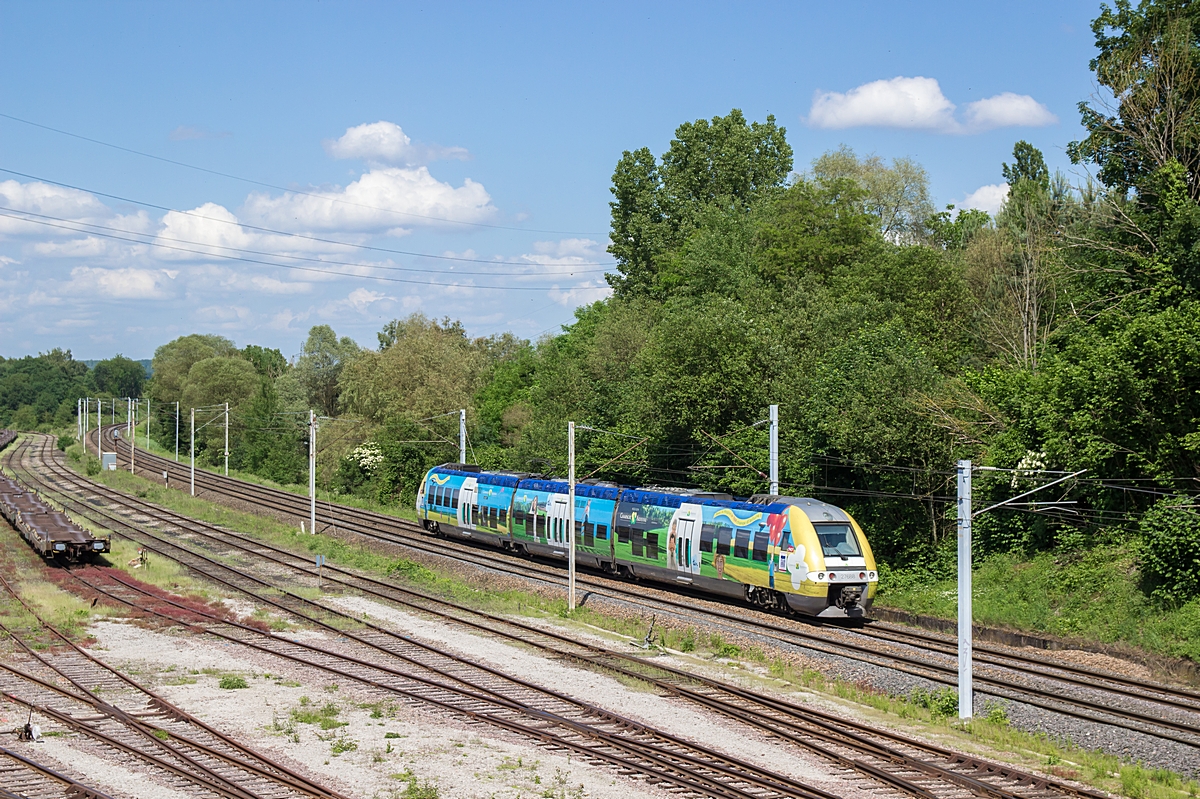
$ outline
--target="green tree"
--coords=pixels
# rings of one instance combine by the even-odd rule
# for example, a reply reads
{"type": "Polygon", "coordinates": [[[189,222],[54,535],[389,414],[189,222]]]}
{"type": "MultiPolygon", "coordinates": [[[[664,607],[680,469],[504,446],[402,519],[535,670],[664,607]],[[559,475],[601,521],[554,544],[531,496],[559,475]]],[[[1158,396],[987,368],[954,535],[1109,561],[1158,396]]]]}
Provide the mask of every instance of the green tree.
{"type": "Polygon", "coordinates": [[[153,400],[162,403],[180,401],[192,366],[198,362],[209,358],[237,356],[237,350],[230,340],[217,336],[193,334],[178,338],[157,348],[152,363],[152,377],[149,388],[153,400]]]}
{"type": "Polygon", "coordinates": [[[318,325],[311,328],[295,367],[297,377],[306,390],[310,405],[323,415],[336,416],[339,410],[339,379],[344,368],[356,358],[360,350],[357,344],[347,336],[339,338],[329,325],[318,325]]]}
{"type": "Polygon", "coordinates": [[[888,166],[876,155],[860,159],[850,147],[842,145],[838,150],[827,152],[813,162],[812,171],[813,179],[820,184],[833,184],[843,180],[852,180],[862,188],[861,200],[865,211],[876,218],[881,233],[890,240],[900,243],[914,243],[927,240],[930,234],[929,219],[934,215],[934,207],[929,197],[928,176],[923,167],[911,158],[896,158],[888,166]]]}
{"type": "Polygon", "coordinates": [[[141,363],[118,354],[114,357],[97,363],[92,372],[93,381],[98,391],[113,397],[140,397],[147,378],[145,370],[141,363]]]}
{"type": "Polygon", "coordinates": [[[288,370],[288,364],[286,359],[278,349],[266,348],[256,345],[248,345],[241,350],[242,356],[254,366],[259,375],[270,380],[276,379],[288,370]]]}
{"type": "Polygon", "coordinates": [[[681,124],[660,164],[647,148],[625,152],[614,170],[612,187],[610,251],[618,261],[618,274],[609,275],[609,282],[619,296],[658,291],[656,259],[684,241],[695,227],[697,218],[712,204],[745,209],[769,192],[784,186],[792,168],[792,151],[783,128],[776,125],[773,115],[764,123],[747,123],[741,111],[735,108],[727,116],[681,124]]]}
{"type": "Polygon", "coordinates": [[[1142,193],[1155,173],[1174,160],[1183,166],[1190,199],[1200,200],[1200,41],[1200,7],[1185,0],[1144,0],[1134,7],[1130,0],[1118,0],[1112,6],[1104,5],[1092,25],[1099,54],[1089,63],[1097,81],[1114,99],[1110,104],[1101,100],[1080,103],[1079,108],[1087,137],[1067,146],[1073,163],[1091,162],[1099,166],[1099,180],[1122,197],[1131,189],[1142,193]]]}

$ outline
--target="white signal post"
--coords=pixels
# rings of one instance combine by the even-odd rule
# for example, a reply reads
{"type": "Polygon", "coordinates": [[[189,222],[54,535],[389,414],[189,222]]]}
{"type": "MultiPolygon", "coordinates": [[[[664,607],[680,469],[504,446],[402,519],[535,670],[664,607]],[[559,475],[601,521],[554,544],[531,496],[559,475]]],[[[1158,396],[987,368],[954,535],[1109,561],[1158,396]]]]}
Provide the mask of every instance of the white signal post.
{"type": "Polygon", "coordinates": [[[774,495],[779,495],[779,417],[777,404],[769,405],[770,435],[769,440],[770,460],[769,473],[770,487],[769,494],[774,495]]]}
{"type": "Polygon", "coordinates": [[[190,443],[189,450],[191,462],[190,471],[190,490],[191,496],[195,497],[195,454],[194,450],[195,434],[195,407],[191,408],[190,435],[190,443]]]}
{"type": "Polygon", "coordinates": [[[179,462],[179,435],[180,411],[179,402],[176,400],[175,417],[175,462],[179,462]]]}
{"type": "Polygon", "coordinates": [[[150,446],[150,431],[151,409],[151,400],[148,396],[147,401],[146,428],[145,443],[146,448],[149,450],[150,446]]]}
{"type": "Polygon", "coordinates": [[[958,701],[960,718],[969,720],[973,715],[973,660],[972,525],[974,517],[1001,507],[1017,504],[1046,508],[1076,504],[1072,501],[1017,503],[1021,499],[1085,473],[1087,469],[1077,471],[977,511],[972,509],[972,470],[989,471],[1008,471],[990,467],[973,467],[971,460],[958,460],[957,465],[957,485],[958,631],[958,701]]]}
{"type": "Polygon", "coordinates": [[[575,497],[576,486],[575,475],[575,422],[571,421],[568,423],[569,429],[569,450],[568,495],[568,524],[569,566],[568,597],[569,611],[574,611],[576,607],[576,588],[575,497]]]}
{"type": "Polygon", "coordinates": [[[466,410],[462,408],[459,412],[460,420],[459,444],[460,454],[460,463],[466,464],[466,410]]]}
{"type": "Polygon", "coordinates": [[[135,450],[136,428],[136,419],[135,415],[136,407],[130,409],[129,414],[130,418],[131,430],[129,435],[130,457],[131,462],[130,467],[131,475],[135,474],[135,450]]]}
{"type": "Polygon", "coordinates": [[[229,403],[225,401],[224,406],[225,437],[224,440],[224,474],[228,477],[229,469],[229,403]]]}
{"type": "Polygon", "coordinates": [[[315,412],[310,409],[309,428],[309,483],[310,505],[310,533],[315,534],[316,530],[316,505],[315,476],[316,434],[317,428],[315,412]]]}

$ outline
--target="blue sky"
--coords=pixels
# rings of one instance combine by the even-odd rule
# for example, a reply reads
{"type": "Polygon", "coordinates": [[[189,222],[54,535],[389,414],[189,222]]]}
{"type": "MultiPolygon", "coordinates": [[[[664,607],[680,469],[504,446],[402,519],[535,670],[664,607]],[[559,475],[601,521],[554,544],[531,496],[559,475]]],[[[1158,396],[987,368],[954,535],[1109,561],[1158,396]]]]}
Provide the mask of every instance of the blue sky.
{"type": "Polygon", "coordinates": [[[558,330],[578,304],[603,297],[610,173],[623,150],[646,146],[661,155],[678,123],[741,108],[751,120],[773,115],[787,129],[799,172],[823,152],[846,143],[862,154],[916,158],[928,171],[935,202],[994,204],[1013,142],[1023,138],[1043,149],[1051,166],[1072,171],[1063,149],[1081,134],[1075,105],[1096,90],[1087,64],[1094,52],[1090,23],[1099,3],[748,3],[460,4],[458,3],[7,3],[0,6],[0,50],[5,53],[0,114],[234,177],[178,166],[0,116],[0,185],[0,356],[14,356],[64,346],[80,357],[150,357],[155,347],[183,333],[214,333],[296,354],[310,325],[324,323],[368,346],[386,320],[416,311],[462,319],[473,335],[510,330],[528,339],[558,330]]]}

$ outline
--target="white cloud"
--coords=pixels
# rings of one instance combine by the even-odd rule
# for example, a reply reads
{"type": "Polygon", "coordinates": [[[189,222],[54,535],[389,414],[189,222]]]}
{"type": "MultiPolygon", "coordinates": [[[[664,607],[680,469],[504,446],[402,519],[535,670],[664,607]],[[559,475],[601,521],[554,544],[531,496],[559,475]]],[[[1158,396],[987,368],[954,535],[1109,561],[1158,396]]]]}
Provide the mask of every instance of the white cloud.
{"type": "Polygon", "coordinates": [[[1010,184],[1005,183],[985,185],[968,194],[957,207],[964,209],[978,209],[993,215],[1000,210],[1007,198],[1010,184]]]}
{"type": "Polygon", "coordinates": [[[897,77],[889,80],[879,80],[864,84],[845,93],[831,92],[815,93],[808,120],[815,127],[834,129],[869,126],[940,130],[954,125],[953,113],[955,106],[944,96],[936,79],[921,77],[897,77]]]}
{"type": "Polygon", "coordinates": [[[411,166],[434,160],[464,160],[470,157],[466,148],[415,144],[399,125],[386,121],[380,121],[348,128],[341,137],[324,141],[323,146],[330,156],[337,159],[360,159],[374,165],[411,166]]]}
{"type": "Polygon", "coordinates": [[[931,77],[900,77],[870,82],[845,92],[815,92],[807,122],[814,127],[829,129],[842,129],[854,127],[882,127],[933,131],[945,133],[977,133],[1002,127],[1019,126],[1043,126],[1057,123],[1058,119],[1047,107],[1029,96],[1007,92],[966,104],[962,122],[955,115],[956,105],[944,95],[937,80],[931,77]]]}
{"type": "Polygon", "coordinates": [[[277,197],[256,193],[248,198],[243,208],[245,217],[267,226],[309,230],[382,233],[407,225],[440,225],[447,221],[478,222],[490,218],[496,210],[488,193],[482,185],[468,178],[457,188],[435,179],[425,166],[413,168],[375,168],[345,187],[300,194],[289,192],[277,197]]]}
{"type": "Polygon", "coordinates": [[[1057,123],[1058,119],[1047,107],[1027,95],[1018,95],[1009,91],[998,95],[970,103],[965,108],[965,123],[967,128],[973,131],[984,131],[1002,127],[1021,126],[1039,127],[1057,123]]]}
{"type": "Polygon", "coordinates": [[[73,293],[117,299],[165,299],[171,295],[173,279],[166,270],[156,269],[126,268],[108,269],[80,266],[71,270],[71,282],[68,287],[73,293]]]}
{"type": "Polygon", "coordinates": [[[378,291],[374,291],[363,288],[358,288],[351,291],[345,298],[328,303],[320,309],[319,314],[324,318],[343,318],[348,313],[352,312],[363,316],[376,310],[387,310],[391,308],[395,298],[378,291]],[[373,308],[377,304],[382,304],[379,309],[373,308]]]}

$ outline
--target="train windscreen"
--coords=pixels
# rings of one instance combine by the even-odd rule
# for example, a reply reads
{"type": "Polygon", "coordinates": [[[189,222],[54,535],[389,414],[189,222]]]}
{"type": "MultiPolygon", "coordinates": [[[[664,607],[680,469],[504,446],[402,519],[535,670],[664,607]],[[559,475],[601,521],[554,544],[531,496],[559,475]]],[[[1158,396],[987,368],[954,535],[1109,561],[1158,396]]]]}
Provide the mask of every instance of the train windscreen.
{"type": "Polygon", "coordinates": [[[817,524],[815,528],[826,557],[856,557],[861,556],[861,550],[855,534],[851,526],[847,524],[817,524]]]}

